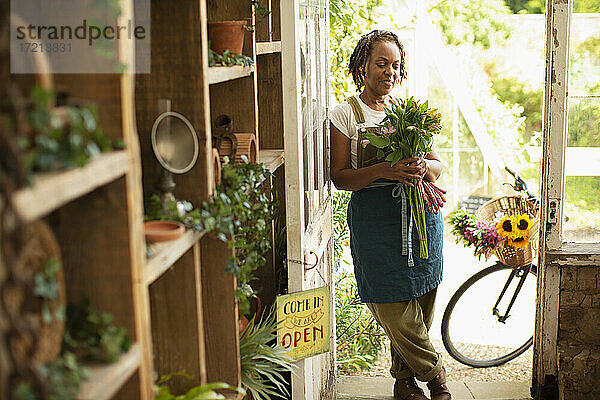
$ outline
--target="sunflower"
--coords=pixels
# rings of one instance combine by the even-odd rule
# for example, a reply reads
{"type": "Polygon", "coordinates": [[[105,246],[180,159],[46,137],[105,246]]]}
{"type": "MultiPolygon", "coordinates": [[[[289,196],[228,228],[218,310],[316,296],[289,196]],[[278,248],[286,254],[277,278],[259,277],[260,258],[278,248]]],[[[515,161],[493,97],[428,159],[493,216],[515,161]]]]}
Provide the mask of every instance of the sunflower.
{"type": "Polygon", "coordinates": [[[525,214],[517,215],[515,218],[515,233],[519,235],[527,235],[529,234],[529,230],[532,225],[532,221],[528,215],[524,213],[525,214]]]}
{"type": "Polygon", "coordinates": [[[515,235],[516,228],[515,225],[515,216],[504,215],[499,221],[496,226],[499,235],[504,238],[508,239],[512,239],[515,235]]]}
{"type": "Polygon", "coordinates": [[[507,244],[515,248],[521,248],[526,249],[529,244],[529,237],[527,236],[517,236],[513,238],[512,238],[507,241],[507,244]]]}

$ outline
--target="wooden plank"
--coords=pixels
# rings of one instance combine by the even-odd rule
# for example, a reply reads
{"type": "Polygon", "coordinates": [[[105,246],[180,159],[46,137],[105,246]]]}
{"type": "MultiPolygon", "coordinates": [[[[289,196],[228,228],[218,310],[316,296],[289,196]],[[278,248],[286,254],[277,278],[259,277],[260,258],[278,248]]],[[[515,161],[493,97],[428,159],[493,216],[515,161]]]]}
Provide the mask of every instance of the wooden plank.
{"type": "Polygon", "coordinates": [[[149,287],[151,307],[152,335],[153,340],[155,369],[158,377],[175,372],[183,371],[192,376],[192,380],[176,377],[172,379],[170,385],[175,392],[181,393],[186,391],[202,382],[204,370],[200,343],[202,326],[198,316],[201,311],[198,305],[197,299],[199,295],[196,274],[195,257],[191,250],[185,253],[175,264],[149,287]]]}
{"type": "MultiPolygon", "coordinates": [[[[225,82],[215,85],[210,85],[210,113],[213,120],[223,113],[231,117],[233,122],[233,131],[237,133],[256,133],[258,128],[258,117],[256,72],[249,77],[225,82]]],[[[258,149],[262,148],[259,133],[256,137],[258,149]]]]}
{"type": "Polygon", "coordinates": [[[182,237],[172,241],[161,243],[156,243],[149,246],[154,255],[147,260],[144,275],[144,280],[146,285],[150,285],[164,273],[185,253],[202,237],[205,232],[199,232],[191,230],[187,230],[182,237]]]}
{"type": "MultiPolygon", "coordinates": [[[[271,23],[271,17],[270,13],[266,16],[262,16],[257,12],[255,10],[255,26],[256,42],[266,42],[271,40],[271,30],[272,32],[271,23]]],[[[271,0],[259,0],[258,3],[259,7],[262,7],[270,11],[271,5],[271,0]]]]}
{"type": "Polygon", "coordinates": [[[48,219],[55,233],[61,248],[67,291],[67,302],[77,302],[88,297],[92,306],[99,311],[114,314],[114,323],[125,327],[132,337],[136,332],[133,301],[133,280],[132,269],[136,268],[132,263],[128,204],[125,177],[91,192],[87,195],[67,204],[51,215],[48,219]]]}
{"type": "Polygon", "coordinates": [[[39,174],[33,177],[33,186],[19,191],[13,196],[18,214],[26,221],[30,222],[44,216],[65,204],[99,187],[115,180],[125,174],[129,167],[129,157],[126,151],[116,151],[99,155],[83,167],[62,172],[54,172],[39,174]]]}
{"type": "Polygon", "coordinates": [[[281,41],[281,23],[280,0],[271,0],[271,15],[270,13],[272,28],[272,41],[281,41]]]}
{"type": "Polygon", "coordinates": [[[279,149],[284,147],[283,138],[283,103],[282,72],[281,53],[271,53],[261,56],[258,61],[257,74],[258,94],[258,107],[259,113],[258,130],[260,138],[260,149],[279,149]]]}
{"type": "Polygon", "coordinates": [[[107,400],[112,398],[127,381],[139,367],[141,362],[141,349],[138,343],[134,343],[126,354],[123,354],[117,362],[105,365],[86,365],[90,372],[89,378],[83,382],[81,389],[77,396],[78,400],[107,400]]]}
{"type": "Polygon", "coordinates": [[[225,382],[231,385],[240,386],[241,382],[239,341],[237,325],[237,304],[234,297],[234,291],[236,287],[236,280],[234,275],[224,272],[228,258],[233,255],[233,249],[229,249],[227,243],[223,242],[212,235],[205,235],[200,241],[202,273],[202,293],[207,375],[208,382],[225,382]]]}
{"type": "Polygon", "coordinates": [[[257,51],[257,55],[263,55],[273,53],[280,53],[281,51],[281,41],[277,41],[273,42],[257,42],[256,45],[257,51]]]}
{"type": "Polygon", "coordinates": [[[285,157],[283,149],[260,149],[259,152],[259,162],[264,164],[265,168],[267,168],[270,172],[274,172],[285,162],[285,157]]]}
{"type": "Polygon", "coordinates": [[[215,66],[209,68],[208,73],[208,83],[212,85],[237,79],[249,76],[254,72],[254,66],[215,66]]]}

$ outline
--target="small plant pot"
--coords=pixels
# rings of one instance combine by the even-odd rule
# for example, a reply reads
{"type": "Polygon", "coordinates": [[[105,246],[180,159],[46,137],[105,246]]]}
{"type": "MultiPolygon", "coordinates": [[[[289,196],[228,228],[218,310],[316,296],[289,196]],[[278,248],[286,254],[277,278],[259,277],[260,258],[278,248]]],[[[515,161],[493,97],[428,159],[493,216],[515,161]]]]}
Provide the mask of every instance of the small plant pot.
{"type": "Polygon", "coordinates": [[[174,240],[182,236],[185,230],[184,225],[178,222],[172,221],[162,221],[157,220],[145,222],[144,226],[145,230],[145,236],[148,241],[153,242],[161,242],[174,240]]]}
{"type": "Polygon", "coordinates": [[[246,21],[243,20],[239,21],[230,21],[208,22],[208,36],[210,43],[210,48],[215,52],[221,54],[226,50],[228,50],[232,53],[241,54],[243,49],[246,21]]]}
{"type": "MultiPolygon", "coordinates": [[[[242,163],[242,155],[245,155],[248,159],[250,163],[256,163],[258,160],[258,151],[256,141],[256,137],[254,133],[234,133],[237,144],[237,149],[232,160],[230,156],[231,163],[242,163]]],[[[221,161],[223,161],[223,156],[232,154],[232,142],[228,140],[223,140],[219,149],[219,154],[221,154],[221,161]]]]}

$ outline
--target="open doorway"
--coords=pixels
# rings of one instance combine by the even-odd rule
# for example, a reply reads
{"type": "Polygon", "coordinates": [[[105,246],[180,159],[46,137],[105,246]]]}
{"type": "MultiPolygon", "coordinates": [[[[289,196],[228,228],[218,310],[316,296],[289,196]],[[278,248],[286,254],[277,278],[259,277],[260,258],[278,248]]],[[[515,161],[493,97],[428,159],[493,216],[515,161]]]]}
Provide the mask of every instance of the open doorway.
{"type": "MultiPolygon", "coordinates": [[[[365,24],[360,34],[379,27],[396,30],[406,47],[409,77],[399,96],[413,95],[426,98],[441,111],[445,119],[444,133],[435,146],[445,163],[440,185],[448,190],[444,216],[461,207],[474,211],[487,200],[504,195],[514,195],[514,191],[502,183],[515,181],[504,170],[505,165],[519,173],[528,184],[532,193],[539,192],[545,36],[544,8],[542,3],[505,1],[435,2],[385,1],[370,5],[365,24]]],[[[352,287],[348,286],[340,295],[339,301],[355,314],[338,315],[338,370],[343,374],[389,376],[389,359],[386,341],[373,340],[370,344],[353,340],[360,332],[369,329],[369,312],[352,306],[352,287]],[[353,320],[364,322],[363,326],[349,327],[353,320]],[[373,347],[379,348],[377,352],[366,350],[373,347]]],[[[441,321],[448,302],[461,284],[478,271],[494,264],[495,260],[479,261],[473,255],[473,250],[456,243],[446,224],[444,280],[439,289],[436,304],[436,315],[430,334],[438,351],[446,352],[441,341],[441,321]]],[[[571,71],[578,75],[577,83],[583,88],[597,80],[587,69],[593,64],[600,36],[600,17],[593,5],[580,3],[574,9],[587,14],[574,14],[571,47],[571,71]]],[[[449,380],[483,382],[525,382],[528,387],[532,376],[533,354],[531,346],[521,355],[499,367],[473,369],[445,355],[449,380]]],[[[462,341],[477,347],[478,351],[494,353],[514,344],[511,337],[493,329],[488,332],[463,322],[462,341]]],[[[514,304],[511,323],[522,310],[518,331],[525,332],[526,339],[533,335],[536,291],[535,279],[529,279],[520,296],[524,305],[514,304]]],[[[574,157],[566,173],[571,184],[567,189],[581,192],[591,184],[597,199],[597,177],[582,177],[574,157]]],[[[589,120],[574,119],[568,123],[581,126],[569,132],[580,132],[578,138],[570,137],[583,147],[585,133],[584,124],[598,122],[597,107],[585,99],[579,102],[583,108],[589,103],[589,120]]],[[[348,250],[343,251],[342,261],[337,270],[339,286],[350,285],[351,258],[348,250]]],[[[342,64],[336,59],[332,62],[334,87],[332,91],[339,101],[351,94],[352,86],[336,85],[336,67],[343,76],[342,64]]],[[[570,202],[574,215],[586,215],[599,207],[590,199],[578,203],[570,202]]],[[[589,236],[589,230],[579,217],[573,217],[568,225],[575,232],[589,236]]],[[[349,40],[345,38],[337,42],[342,48],[349,40]]],[[[370,334],[374,337],[381,333],[374,329],[370,334]]],[[[349,2],[349,8],[362,2],[349,2]]],[[[332,47],[332,56],[336,58],[336,49],[332,47]]],[[[332,31],[332,46],[336,42],[332,31]]],[[[342,204],[337,210],[346,211],[342,204]]]]}

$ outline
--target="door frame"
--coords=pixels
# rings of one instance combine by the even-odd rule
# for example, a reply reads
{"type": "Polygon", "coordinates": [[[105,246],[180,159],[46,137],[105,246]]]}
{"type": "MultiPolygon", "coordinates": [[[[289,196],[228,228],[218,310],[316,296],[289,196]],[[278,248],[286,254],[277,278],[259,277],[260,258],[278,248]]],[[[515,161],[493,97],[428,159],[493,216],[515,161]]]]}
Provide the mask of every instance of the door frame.
{"type": "Polygon", "coordinates": [[[538,288],[534,353],[532,392],[536,399],[559,398],[558,377],[558,342],[561,275],[559,258],[573,265],[592,265],[585,260],[600,253],[600,243],[579,243],[565,242],[562,235],[563,207],[564,199],[566,134],[568,126],[568,87],[570,35],[573,5],[571,0],[548,0],[546,7],[546,63],[543,110],[541,184],[540,237],[538,288]]]}

